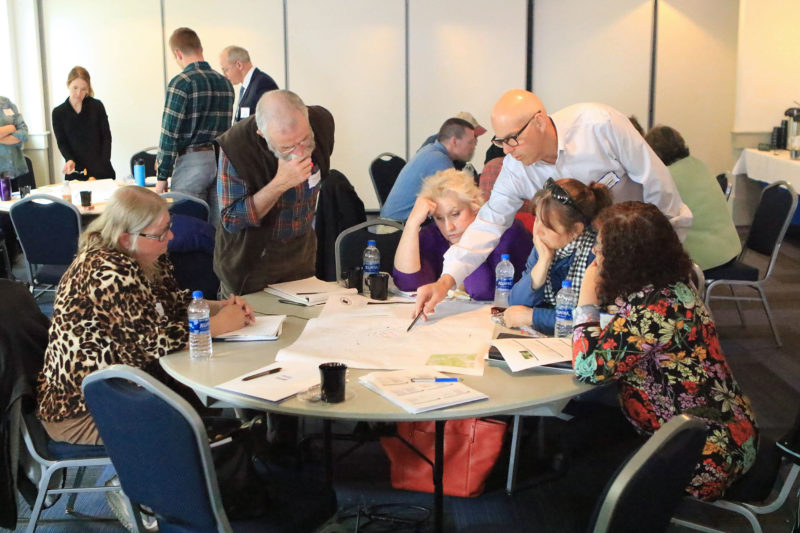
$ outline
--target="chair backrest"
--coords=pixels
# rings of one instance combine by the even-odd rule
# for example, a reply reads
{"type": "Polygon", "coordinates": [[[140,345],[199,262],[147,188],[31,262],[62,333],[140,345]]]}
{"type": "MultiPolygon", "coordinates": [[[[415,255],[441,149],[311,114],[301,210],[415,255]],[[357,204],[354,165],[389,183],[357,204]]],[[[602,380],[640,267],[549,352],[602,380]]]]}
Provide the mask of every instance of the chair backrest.
{"type": "Polygon", "coordinates": [[[12,182],[12,191],[18,191],[20,186],[29,186],[31,190],[36,189],[36,182],[31,159],[29,157],[25,156],[28,172],[22,175],[17,176],[12,182]]]}
{"type": "Polygon", "coordinates": [[[392,153],[384,152],[377,156],[370,165],[369,170],[370,175],[379,203],[379,208],[383,205],[390,193],[395,181],[406,162],[403,158],[392,153]]]}
{"type": "Polygon", "coordinates": [[[638,532],[644,529],[654,532],[665,531],[678,504],[686,495],[685,490],[698,462],[707,437],[707,428],[700,420],[683,415],[674,417],[660,428],[618,471],[607,487],[595,510],[594,519],[590,528],[594,533],[617,532],[638,532]]]}
{"type": "Polygon", "coordinates": [[[732,189],[731,176],[727,173],[721,173],[716,176],[716,179],[725,197],[726,201],[728,200],[731,194],[732,189]]]}
{"type": "Polygon", "coordinates": [[[163,532],[193,532],[230,531],[230,525],[223,509],[207,435],[199,415],[185,400],[142,370],[124,365],[113,365],[84,378],[82,387],[86,402],[119,477],[122,489],[132,502],[151,507],[158,520],[159,530],[163,532]]]}
{"type": "Polygon", "coordinates": [[[763,191],[756,210],[748,236],[745,242],[745,248],[770,257],[769,265],[764,278],[770,275],[779,252],[780,246],[790,223],[798,202],[797,196],[793,188],[786,181],[777,181],[767,186],[763,191]]]}
{"type": "Polygon", "coordinates": [[[391,273],[393,266],[395,253],[402,233],[403,223],[394,220],[378,218],[357,225],[342,231],[336,239],[335,246],[335,259],[337,276],[341,276],[342,270],[348,270],[356,266],[361,266],[363,261],[363,253],[368,240],[375,240],[381,257],[380,270],[391,273]],[[376,233],[369,230],[377,230],[382,232],[376,233]]]}
{"type": "Polygon", "coordinates": [[[187,194],[179,192],[167,192],[160,195],[165,198],[170,198],[174,201],[168,205],[168,209],[171,214],[177,214],[194,217],[207,222],[209,221],[210,209],[208,203],[203,200],[187,194]]]}
{"type": "Polygon", "coordinates": [[[11,206],[9,213],[27,261],[31,264],[60,265],[69,265],[76,255],[81,228],[81,216],[79,210],[71,203],[51,195],[35,194],[20,200],[11,206]]]}
{"type": "Polygon", "coordinates": [[[152,146],[135,153],[130,160],[130,174],[134,176],[134,169],[133,171],[134,164],[137,159],[141,159],[144,161],[145,171],[145,176],[156,176],[155,163],[157,156],[157,151],[159,147],[157,146],[152,146]]]}

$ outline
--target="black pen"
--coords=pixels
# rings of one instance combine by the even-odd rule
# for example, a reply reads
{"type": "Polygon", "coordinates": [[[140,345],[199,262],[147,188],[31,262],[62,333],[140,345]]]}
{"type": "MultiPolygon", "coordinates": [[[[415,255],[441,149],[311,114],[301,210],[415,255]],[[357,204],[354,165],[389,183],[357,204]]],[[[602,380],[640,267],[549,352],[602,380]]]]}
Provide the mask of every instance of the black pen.
{"type": "Polygon", "coordinates": [[[411,332],[410,331],[419,319],[424,313],[421,310],[421,312],[417,314],[417,315],[413,320],[407,329],[407,332],[411,332]]]}
{"type": "Polygon", "coordinates": [[[278,367],[264,371],[251,375],[245,377],[240,380],[242,381],[246,381],[280,372],[283,368],[278,367]]]}

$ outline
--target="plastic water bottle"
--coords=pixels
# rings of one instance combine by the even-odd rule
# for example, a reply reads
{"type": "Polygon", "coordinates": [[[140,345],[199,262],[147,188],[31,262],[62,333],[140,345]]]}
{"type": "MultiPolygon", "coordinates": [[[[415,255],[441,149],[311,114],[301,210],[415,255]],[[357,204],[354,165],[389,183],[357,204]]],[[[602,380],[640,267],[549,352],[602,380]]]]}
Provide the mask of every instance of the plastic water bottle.
{"type": "Polygon", "coordinates": [[[193,299],[188,308],[189,332],[189,343],[190,355],[192,359],[205,359],[212,357],[212,344],[210,330],[210,309],[208,303],[204,300],[202,291],[194,291],[192,295],[193,299]]]}
{"type": "Polygon", "coordinates": [[[368,290],[367,280],[370,275],[379,273],[380,267],[380,253],[376,246],[376,240],[368,240],[367,246],[364,251],[363,258],[364,292],[366,293],[368,290]]]}
{"type": "Polygon", "coordinates": [[[564,337],[571,338],[573,329],[573,312],[577,304],[578,295],[572,288],[572,282],[569,280],[563,280],[561,289],[556,296],[556,308],[555,337],[564,337]]]}
{"type": "Polygon", "coordinates": [[[501,254],[501,261],[497,264],[495,273],[496,287],[494,297],[494,306],[499,307],[508,307],[509,303],[509,295],[513,286],[514,274],[514,266],[509,260],[509,254],[501,254]]]}
{"type": "Polygon", "coordinates": [[[133,170],[134,174],[134,181],[137,186],[145,187],[145,167],[143,159],[137,158],[134,162],[133,170]]]}
{"type": "Polygon", "coordinates": [[[63,199],[68,202],[72,202],[72,194],[70,185],[69,181],[65,180],[62,186],[61,195],[62,199],[63,199]]]}

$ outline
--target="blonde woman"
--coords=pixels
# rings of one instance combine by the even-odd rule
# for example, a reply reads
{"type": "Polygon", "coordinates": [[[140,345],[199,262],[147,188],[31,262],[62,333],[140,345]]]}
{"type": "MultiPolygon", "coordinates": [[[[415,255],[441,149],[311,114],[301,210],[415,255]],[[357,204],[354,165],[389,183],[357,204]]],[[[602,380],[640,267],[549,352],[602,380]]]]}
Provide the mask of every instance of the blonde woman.
{"type": "MultiPolygon", "coordinates": [[[[165,255],[168,243],[173,237],[170,218],[165,200],[150,190],[135,186],[118,189],[111,197],[103,214],[89,225],[80,240],[78,254],[60,281],[55,299],[44,366],[37,384],[38,414],[50,436],[55,440],[77,444],[96,444],[100,442],[97,430],[86,408],[80,386],[84,377],[94,371],[118,363],[131,365],[155,373],[161,356],[183,348],[189,342],[187,308],[191,300],[189,291],[179,289],[173,275],[173,269],[165,255]]],[[[232,297],[225,301],[209,301],[212,315],[210,325],[212,336],[239,329],[253,320],[253,311],[241,297],[232,297]]]]}
{"type": "Polygon", "coordinates": [[[111,134],[107,115],[103,104],[94,98],[90,75],[84,67],[76,66],[69,73],[67,80],[69,96],[63,103],[55,108],[52,113],[53,128],[59,149],[66,162],[62,171],[69,179],[94,177],[98,179],[115,178],[115,172],[111,164],[111,134]]]}
{"type": "MultiPolygon", "coordinates": [[[[448,168],[425,179],[417,199],[407,220],[395,255],[393,276],[395,284],[402,290],[412,291],[423,285],[433,282],[441,276],[444,254],[451,245],[457,245],[464,231],[473,221],[484,202],[479,189],[470,174],[448,168]],[[423,226],[428,217],[432,217],[434,223],[423,226]]],[[[532,247],[532,236],[518,220],[502,235],[500,242],[483,264],[464,280],[463,290],[476,300],[493,300],[495,284],[495,266],[500,262],[502,254],[508,254],[515,269],[515,282],[521,275],[528,255],[532,247]]]]}

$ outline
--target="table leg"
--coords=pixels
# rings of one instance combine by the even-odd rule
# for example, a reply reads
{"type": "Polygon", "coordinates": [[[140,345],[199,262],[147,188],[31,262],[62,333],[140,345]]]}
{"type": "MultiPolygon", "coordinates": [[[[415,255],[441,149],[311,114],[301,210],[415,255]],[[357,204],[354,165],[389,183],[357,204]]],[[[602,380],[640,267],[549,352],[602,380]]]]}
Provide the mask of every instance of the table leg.
{"type": "Polygon", "coordinates": [[[328,419],[323,419],[323,458],[326,482],[330,485],[333,481],[333,470],[332,447],[332,422],[328,419]]]}
{"type": "Polygon", "coordinates": [[[520,435],[521,415],[514,415],[513,420],[513,426],[508,470],[507,479],[506,491],[508,495],[512,495],[515,483],[519,448],[520,435]]]}
{"type": "Polygon", "coordinates": [[[435,532],[443,532],[443,496],[444,436],[445,421],[435,421],[435,448],[433,473],[434,495],[434,508],[435,532]]]}

